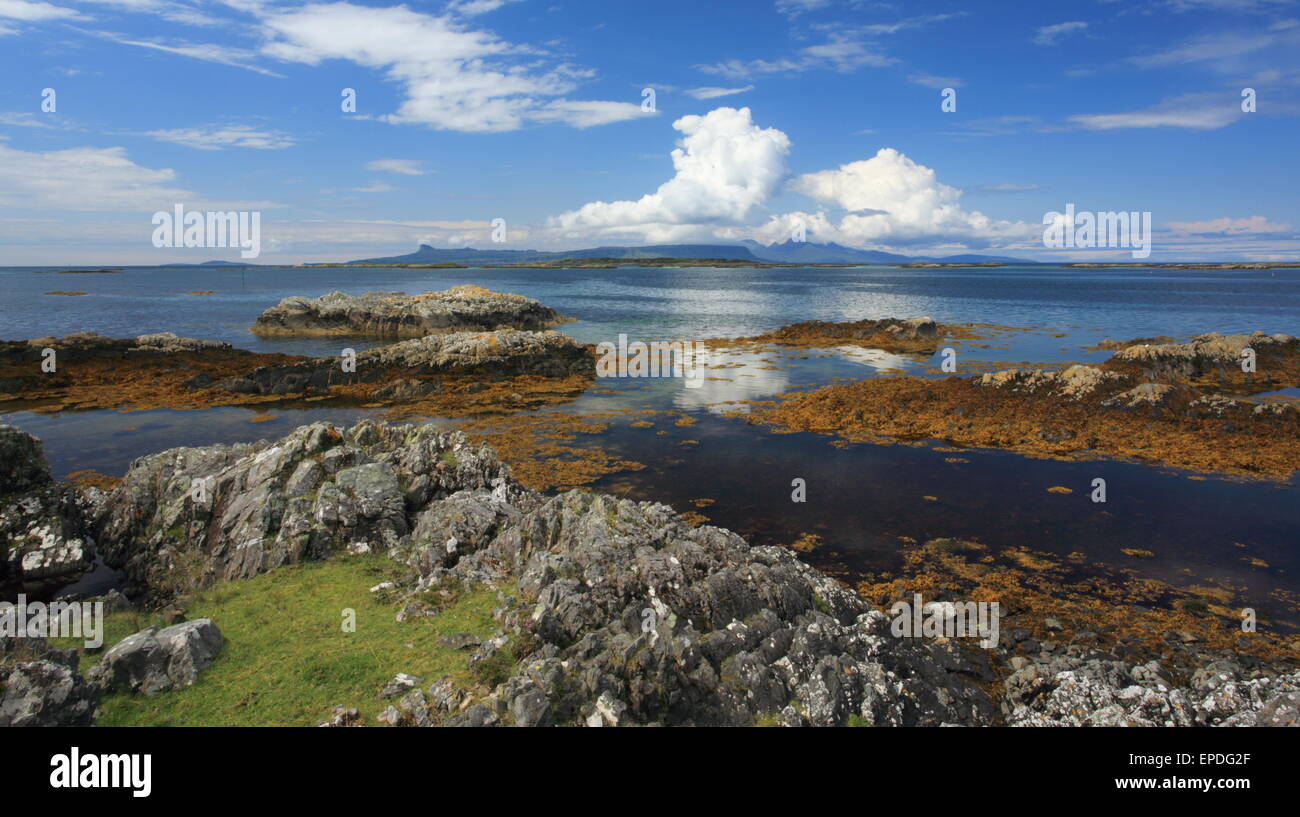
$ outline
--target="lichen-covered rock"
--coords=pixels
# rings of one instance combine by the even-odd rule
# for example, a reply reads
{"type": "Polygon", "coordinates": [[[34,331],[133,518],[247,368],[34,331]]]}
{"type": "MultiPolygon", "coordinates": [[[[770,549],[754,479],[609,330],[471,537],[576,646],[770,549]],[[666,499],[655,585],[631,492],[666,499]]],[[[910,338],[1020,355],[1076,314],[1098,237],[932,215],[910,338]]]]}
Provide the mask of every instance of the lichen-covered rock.
{"type": "Polygon", "coordinates": [[[1218,333],[1208,333],[1198,336],[1186,343],[1165,343],[1132,345],[1117,351],[1112,359],[1117,363],[1135,365],[1145,378],[1162,382],[1197,380],[1214,375],[1226,380],[1238,380],[1242,375],[1243,352],[1249,347],[1257,357],[1256,369],[1261,377],[1269,376],[1272,361],[1300,358],[1300,339],[1284,334],[1270,335],[1257,331],[1250,334],[1222,335],[1218,333]]]}
{"type": "Polygon", "coordinates": [[[1037,369],[1015,369],[983,374],[976,382],[981,386],[1006,389],[1016,392],[1034,393],[1046,390],[1066,399],[1078,399],[1090,395],[1105,385],[1120,379],[1120,375],[1094,367],[1079,365],[1073,365],[1061,371],[1049,371],[1037,369]]]}
{"type": "Polygon", "coordinates": [[[107,690],[130,692],[151,696],[167,690],[193,685],[201,672],[216,658],[224,642],[221,632],[211,620],[205,618],[179,623],[162,629],[152,627],[127,637],[106,651],[102,659],[88,674],[90,680],[107,690]]]}
{"type": "Polygon", "coordinates": [[[126,573],[129,583],[160,599],[215,580],[245,578],[287,563],[324,558],[338,551],[381,551],[408,543],[423,511],[432,503],[466,489],[489,489],[504,482],[507,471],[489,448],[471,445],[463,434],[439,432],[435,427],[363,422],[344,431],[324,422],[306,426],[275,442],[174,449],[135,460],[120,485],[105,498],[94,523],[105,563],[126,573]]]}
{"type": "Polygon", "coordinates": [[[100,692],[98,688],[84,679],[78,672],[79,655],[76,650],[60,650],[50,647],[44,639],[0,637],[0,727],[92,726],[100,692]]]}
{"type": "MultiPolygon", "coordinates": [[[[316,358],[285,366],[265,366],[212,383],[207,381],[191,384],[200,388],[212,387],[240,393],[270,395],[291,394],[325,390],[328,386],[374,382],[394,371],[418,373],[428,376],[444,374],[473,374],[491,376],[536,375],[554,377],[595,373],[595,361],[589,352],[570,337],[553,331],[500,330],[491,332],[458,332],[425,336],[367,350],[355,355],[355,366],[345,369],[341,357],[316,358]]],[[[375,394],[376,399],[412,399],[434,393],[438,386],[406,376],[382,386],[375,394]]]]}
{"type": "Polygon", "coordinates": [[[79,332],[60,337],[46,337],[0,343],[0,356],[15,362],[21,359],[38,361],[43,350],[49,348],[61,353],[68,352],[83,356],[119,356],[201,351],[230,350],[232,345],[224,342],[180,337],[170,332],[147,334],[131,338],[112,338],[92,332],[79,332]]]}
{"type": "Polygon", "coordinates": [[[39,440],[12,426],[0,425],[0,596],[21,590],[40,591],[72,582],[91,567],[95,556],[94,542],[87,535],[86,513],[89,503],[73,487],[55,484],[51,479],[39,440]]]}
{"type": "Polygon", "coordinates": [[[445,581],[511,583],[520,594],[497,615],[517,629],[504,637],[532,645],[510,679],[497,687],[481,712],[471,708],[455,719],[457,725],[509,722],[519,725],[649,724],[748,725],[792,707],[798,723],[835,726],[855,717],[876,725],[977,724],[988,722],[994,706],[973,681],[990,678],[987,665],[951,645],[894,638],[884,615],[872,610],[855,594],[803,564],[786,548],[751,548],[738,535],[713,527],[692,528],[668,507],[575,491],[551,498],[518,515],[500,510],[465,526],[478,532],[497,531],[490,544],[422,563],[422,587],[445,581]]]}
{"type": "Polygon", "coordinates": [[[1247,672],[1234,659],[1224,656],[1208,660],[1185,685],[1177,686],[1166,679],[1159,662],[1153,661],[1136,666],[1102,656],[1063,656],[1027,663],[1006,679],[1002,710],[1010,726],[1218,726],[1293,725],[1296,720],[1295,705],[1300,694],[1300,673],[1247,672]]]}
{"type": "Polygon", "coordinates": [[[297,296],[287,298],[262,313],[251,329],[258,335],[336,335],[423,336],[431,333],[460,330],[493,330],[501,327],[537,330],[554,326],[565,320],[559,313],[535,300],[514,294],[492,292],[478,286],[460,286],[444,290],[409,296],[401,292],[370,292],[357,296],[337,291],[316,298],[297,296]]]}

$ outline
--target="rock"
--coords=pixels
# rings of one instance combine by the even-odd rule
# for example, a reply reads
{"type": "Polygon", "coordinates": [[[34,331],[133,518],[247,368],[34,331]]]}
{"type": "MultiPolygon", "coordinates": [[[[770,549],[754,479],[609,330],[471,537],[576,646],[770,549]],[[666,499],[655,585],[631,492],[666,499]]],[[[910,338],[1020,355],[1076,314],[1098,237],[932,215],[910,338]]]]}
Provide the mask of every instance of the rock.
{"type": "Polygon", "coordinates": [[[1295,727],[1300,726],[1300,692],[1288,692],[1271,698],[1261,706],[1254,719],[1254,726],[1274,726],[1295,727]]]}
{"type": "Polygon", "coordinates": [[[417,676],[404,673],[399,673],[385,685],[378,696],[382,700],[397,697],[418,686],[424,679],[417,676]]]}
{"type": "Polygon", "coordinates": [[[1103,401],[1102,406],[1109,408],[1155,408],[1167,405],[1171,396],[1180,389],[1167,384],[1153,383],[1143,383],[1135,387],[1103,401]]]}
{"type": "Polygon", "coordinates": [[[0,636],[0,727],[53,726],[92,726],[100,693],[99,688],[85,680],[78,672],[79,654],[77,650],[60,650],[52,647],[42,638],[21,638],[0,636]]]}
{"type": "MultiPolygon", "coordinates": [[[[873,724],[987,723],[993,712],[992,701],[969,680],[985,672],[955,644],[894,638],[886,615],[869,609],[856,595],[799,562],[787,548],[750,548],[739,536],[713,527],[692,527],[665,506],[573,491],[498,520],[495,538],[447,567],[433,566],[428,576],[518,585],[519,596],[498,618],[523,628],[523,642],[536,645],[499,689],[512,722],[523,725],[632,724],[748,725],[793,705],[814,725],[842,724],[853,714],[873,724]]],[[[460,725],[495,720],[466,711],[452,721],[460,725]]]]}
{"type": "Polygon", "coordinates": [[[39,440],[12,426],[0,425],[0,597],[21,591],[36,592],[51,591],[74,581],[93,566],[95,555],[94,540],[89,537],[86,516],[90,509],[90,500],[71,486],[55,484],[51,479],[39,440]]]}
{"type": "Polygon", "coordinates": [[[363,335],[422,337],[431,333],[458,330],[490,330],[502,327],[521,329],[545,329],[563,322],[565,318],[536,300],[513,294],[495,293],[477,286],[458,286],[447,290],[410,296],[400,292],[370,292],[357,296],[335,291],[314,299],[300,296],[289,297],[260,314],[251,330],[258,335],[363,335]]]}
{"type": "Polygon", "coordinates": [[[179,337],[171,332],[138,335],[135,339],[136,349],[163,352],[167,353],[224,350],[231,350],[231,344],[223,342],[179,337]]]}
{"type": "Polygon", "coordinates": [[[89,672],[90,679],[105,689],[130,692],[151,696],[167,690],[192,685],[204,669],[211,664],[222,647],[223,637],[212,620],[204,618],[185,622],[161,629],[152,627],[127,637],[108,650],[99,664],[89,672]]]}
{"type": "MultiPolygon", "coordinates": [[[[586,348],[567,336],[553,331],[519,331],[507,329],[489,332],[458,332],[420,337],[362,351],[355,357],[355,370],[345,371],[342,357],[314,358],[283,366],[261,366],[243,374],[216,381],[209,387],[244,394],[278,395],[327,391],[329,386],[375,382],[392,373],[420,372],[426,375],[463,374],[509,377],[521,375],[560,377],[571,375],[595,375],[595,360],[586,348]]],[[[439,385],[403,375],[376,388],[373,399],[391,401],[416,399],[438,393],[439,385]]]]}
{"type": "Polygon", "coordinates": [[[51,348],[59,352],[71,352],[78,356],[107,357],[120,357],[128,355],[150,355],[197,351],[230,350],[232,345],[223,342],[179,337],[169,332],[141,335],[134,338],[111,338],[92,332],[82,332],[59,337],[34,338],[24,341],[0,343],[0,355],[13,359],[19,347],[26,347],[28,357],[34,360],[39,359],[42,349],[51,348]]]}
{"type": "Polygon", "coordinates": [[[51,661],[42,660],[0,666],[0,727],[49,726],[92,726],[99,694],[99,689],[87,682],[76,672],[76,668],[51,661]]]}
{"type": "Polygon", "coordinates": [[[477,646],[481,643],[479,639],[470,633],[457,633],[442,636],[438,640],[438,645],[446,649],[459,650],[477,646]]]}
{"type": "Polygon", "coordinates": [[[362,727],[361,718],[357,710],[340,706],[335,706],[329,719],[319,724],[320,727],[362,727]]]}
{"type": "Polygon", "coordinates": [[[174,449],[137,459],[93,520],[105,563],[126,573],[129,583],[161,601],[214,580],[245,578],[285,564],[324,558],[360,544],[370,549],[419,548],[426,543],[411,541],[421,514],[438,501],[464,489],[489,490],[504,483],[507,470],[489,448],[471,445],[463,434],[440,432],[432,426],[400,426],[366,421],[343,431],[323,422],[303,427],[275,442],[174,449]]]}
{"type": "Polygon", "coordinates": [[[975,382],[981,386],[1011,390],[1015,392],[1034,393],[1041,391],[1049,391],[1067,399],[1075,400],[1088,396],[1106,384],[1120,380],[1120,375],[1091,366],[1073,365],[1059,372],[1036,369],[1014,369],[984,374],[975,382]]]}
{"type": "MultiPolygon", "coordinates": [[[[1243,350],[1251,348],[1259,358],[1290,357],[1300,355],[1300,340],[1285,334],[1268,335],[1262,332],[1255,332],[1249,335],[1236,334],[1227,336],[1216,333],[1203,334],[1186,343],[1140,344],[1121,349],[1114,354],[1113,361],[1135,365],[1146,379],[1162,382],[1186,381],[1212,376],[1228,379],[1237,379],[1242,375],[1241,366],[1243,350]]],[[[1268,373],[1268,366],[1259,366],[1258,370],[1262,376],[1268,373]]]]}
{"type": "Polygon", "coordinates": [[[51,479],[40,440],[13,426],[0,424],[0,495],[29,492],[50,485],[51,479]]]}

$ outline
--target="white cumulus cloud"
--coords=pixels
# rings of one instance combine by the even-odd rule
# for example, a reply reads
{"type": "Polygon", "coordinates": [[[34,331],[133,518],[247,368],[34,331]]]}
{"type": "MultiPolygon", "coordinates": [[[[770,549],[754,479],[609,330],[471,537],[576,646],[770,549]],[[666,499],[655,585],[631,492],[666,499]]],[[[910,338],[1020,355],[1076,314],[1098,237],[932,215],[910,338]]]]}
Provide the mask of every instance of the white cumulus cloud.
{"type": "Polygon", "coordinates": [[[673,123],[673,127],[683,135],[671,155],[676,173],[655,191],[635,201],[593,202],[550,219],[547,227],[569,237],[603,236],[637,238],[652,242],[680,241],[707,235],[711,226],[740,224],[754,208],[775,194],[786,175],[785,162],[791,143],[785,133],[773,128],[761,128],[753,123],[750,109],[721,107],[702,115],[684,116],[673,123]]]}

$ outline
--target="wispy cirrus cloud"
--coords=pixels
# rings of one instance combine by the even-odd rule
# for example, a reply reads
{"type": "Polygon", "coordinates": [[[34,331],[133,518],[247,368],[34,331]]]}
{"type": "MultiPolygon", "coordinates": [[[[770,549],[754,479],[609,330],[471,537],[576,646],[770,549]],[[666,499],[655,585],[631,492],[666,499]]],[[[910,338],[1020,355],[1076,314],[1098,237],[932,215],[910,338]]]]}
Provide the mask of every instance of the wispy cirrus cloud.
{"type": "Polygon", "coordinates": [[[1040,27],[1032,41],[1036,44],[1047,46],[1056,45],[1060,38],[1072,32],[1086,30],[1088,23],[1080,21],[1069,21],[1062,23],[1040,27]]]}
{"type": "Polygon", "coordinates": [[[802,48],[791,56],[772,59],[726,60],[715,63],[696,65],[697,70],[735,80],[743,80],[771,74],[792,74],[815,70],[833,70],[847,73],[864,66],[883,67],[898,63],[897,59],[885,53],[877,41],[880,37],[960,17],[962,13],[921,15],[888,23],[858,25],[835,23],[824,23],[810,27],[810,31],[824,38],[824,42],[802,48]]]}
{"type": "Polygon", "coordinates": [[[428,172],[424,169],[424,162],[420,160],[404,159],[380,159],[368,162],[365,166],[367,170],[379,172],[389,172],[402,175],[415,176],[424,175],[428,172]]]}
{"type": "Polygon", "coordinates": [[[226,148],[244,148],[266,150],[282,149],[293,146],[298,141],[288,133],[260,129],[249,126],[235,125],[148,131],[146,135],[158,140],[182,145],[202,150],[220,150],[226,148]]]}
{"type": "Polygon", "coordinates": [[[1239,97],[1230,94],[1214,93],[1186,94],[1166,100],[1149,108],[1130,112],[1073,115],[1067,118],[1072,125],[1088,130],[1102,131],[1131,128],[1151,128],[1168,127],[1198,130],[1211,130],[1221,128],[1233,123],[1243,116],[1239,97]]]}
{"type": "Polygon", "coordinates": [[[736,88],[714,87],[702,87],[685,90],[685,93],[695,99],[700,100],[714,99],[747,92],[752,91],[754,87],[752,84],[736,88]]]}
{"type": "Polygon", "coordinates": [[[934,89],[955,88],[963,87],[966,83],[959,78],[955,77],[940,76],[928,74],[914,74],[907,77],[908,82],[925,87],[934,89]]]}
{"type": "Polygon", "coordinates": [[[110,32],[101,31],[93,33],[121,44],[129,45],[239,68],[282,79],[283,75],[256,64],[257,52],[242,48],[206,43],[183,43],[171,44],[146,40],[138,40],[110,32]]]}
{"type": "Polygon", "coordinates": [[[1190,222],[1172,222],[1167,225],[1173,232],[1184,235],[1223,236],[1282,234],[1295,232],[1295,228],[1288,224],[1270,222],[1265,216],[1256,216],[1237,218],[1226,217],[1204,221],[1190,222]]]}

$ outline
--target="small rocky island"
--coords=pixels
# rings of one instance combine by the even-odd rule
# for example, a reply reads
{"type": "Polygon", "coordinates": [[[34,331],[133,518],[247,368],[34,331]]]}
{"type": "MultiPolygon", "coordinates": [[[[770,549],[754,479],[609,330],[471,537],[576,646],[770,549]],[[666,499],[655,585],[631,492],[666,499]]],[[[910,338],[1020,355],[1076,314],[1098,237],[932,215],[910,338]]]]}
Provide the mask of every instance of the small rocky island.
{"type": "Polygon", "coordinates": [[[492,330],[503,327],[526,330],[548,329],[569,320],[553,309],[525,296],[494,292],[474,285],[464,285],[410,296],[402,292],[369,292],[362,295],[351,295],[337,291],[315,298],[296,296],[285,299],[262,313],[251,328],[252,333],[263,336],[352,336],[419,337],[438,332],[492,330]]]}

